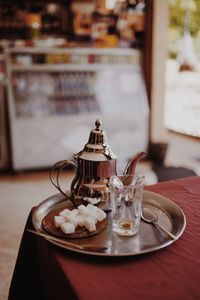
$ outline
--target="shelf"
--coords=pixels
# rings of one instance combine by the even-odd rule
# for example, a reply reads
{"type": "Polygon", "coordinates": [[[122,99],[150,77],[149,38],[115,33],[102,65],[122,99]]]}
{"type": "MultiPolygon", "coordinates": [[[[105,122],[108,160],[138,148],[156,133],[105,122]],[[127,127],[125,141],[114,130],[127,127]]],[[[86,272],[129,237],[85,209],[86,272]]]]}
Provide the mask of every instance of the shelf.
{"type": "Polygon", "coordinates": [[[48,98],[51,99],[57,99],[55,98],[65,99],[69,100],[69,101],[74,98],[81,98],[83,99],[89,97],[95,97],[95,93],[77,93],[75,90],[74,93],[68,94],[54,94],[48,95],[48,98]]]}
{"type": "Polygon", "coordinates": [[[134,70],[140,70],[142,66],[135,64],[90,64],[78,64],[49,64],[50,65],[44,64],[45,65],[37,64],[32,64],[34,65],[24,66],[16,66],[8,65],[8,70],[12,72],[12,71],[17,72],[32,72],[36,71],[43,72],[41,71],[55,72],[76,71],[81,71],[79,72],[86,71],[101,71],[106,69],[127,70],[133,71],[134,70]]]}
{"type": "Polygon", "coordinates": [[[138,55],[139,57],[141,52],[137,49],[123,48],[87,48],[59,48],[39,47],[17,47],[13,48],[5,48],[5,52],[8,54],[19,54],[17,53],[24,54],[63,54],[84,55],[110,55],[114,56],[116,55],[123,56],[133,56],[138,55]]]}
{"type": "Polygon", "coordinates": [[[20,47],[13,48],[5,48],[5,55],[8,57],[14,55],[37,55],[41,54],[48,55],[65,55],[70,57],[71,61],[54,63],[54,61],[48,64],[48,62],[40,63],[30,63],[26,65],[18,64],[7,60],[7,67],[9,71],[29,72],[30,71],[43,72],[41,71],[53,72],[76,71],[95,71],[93,72],[104,70],[109,68],[119,70],[139,70],[141,63],[141,53],[138,49],[118,48],[62,48],[20,47]],[[94,57],[94,61],[90,63],[90,55],[94,57]]]}

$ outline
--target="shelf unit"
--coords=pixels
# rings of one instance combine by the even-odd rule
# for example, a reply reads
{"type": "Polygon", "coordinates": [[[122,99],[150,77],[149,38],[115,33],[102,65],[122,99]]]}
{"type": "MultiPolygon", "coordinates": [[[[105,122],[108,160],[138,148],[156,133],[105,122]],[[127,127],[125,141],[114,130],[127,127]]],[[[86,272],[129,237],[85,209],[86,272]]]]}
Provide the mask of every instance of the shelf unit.
{"type": "Polygon", "coordinates": [[[103,122],[103,126],[109,137],[109,143],[123,165],[134,152],[146,149],[148,141],[148,104],[141,66],[141,52],[135,49],[85,48],[38,48],[24,47],[22,48],[8,48],[4,50],[6,60],[8,103],[11,135],[12,157],[12,162],[14,170],[20,170],[49,167],[58,160],[70,159],[72,154],[81,150],[88,139],[89,133],[94,126],[95,119],[100,117],[103,122]]]}

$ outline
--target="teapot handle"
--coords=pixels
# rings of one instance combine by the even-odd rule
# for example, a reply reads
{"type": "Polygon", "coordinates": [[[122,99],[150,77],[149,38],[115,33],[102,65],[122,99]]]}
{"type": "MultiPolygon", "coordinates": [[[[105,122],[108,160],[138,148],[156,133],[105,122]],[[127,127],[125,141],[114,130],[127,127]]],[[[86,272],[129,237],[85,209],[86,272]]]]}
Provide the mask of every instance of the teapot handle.
{"type": "Polygon", "coordinates": [[[77,167],[75,163],[71,161],[67,160],[61,160],[63,161],[58,161],[58,162],[54,164],[50,172],[50,178],[51,182],[60,192],[61,193],[67,198],[69,198],[69,197],[62,189],[60,185],[59,180],[60,175],[65,167],[68,165],[70,165],[74,167],[77,167]],[[55,179],[54,176],[54,172],[55,174],[55,179]]]}

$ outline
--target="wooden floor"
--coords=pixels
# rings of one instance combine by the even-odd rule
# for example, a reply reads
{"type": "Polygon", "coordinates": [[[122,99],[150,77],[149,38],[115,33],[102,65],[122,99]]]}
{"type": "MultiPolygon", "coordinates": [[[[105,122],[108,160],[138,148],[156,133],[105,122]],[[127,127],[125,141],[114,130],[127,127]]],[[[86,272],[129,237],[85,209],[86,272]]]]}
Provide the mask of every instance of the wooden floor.
{"type": "MultiPolygon", "coordinates": [[[[50,180],[50,170],[28,170],[30,171],[20,172],[15,172],[15,173],[8,171],[0,173],[0,181],[5,182],[9,181],[11,182],[15,181],[16,182],[24,182],[33,181],[50,180]]],[[[74,175],[74,173],[72,172],[63,171],[62,176],[62,180],[64,176],[67,180],[70,180],[74,175]]]]}
{"type": "Polygon", "coordinates": [[[30,171],[28,172],[10,173],[8,172],[4,173],[6,172],[0,174],[0,181],[20,181],[30,181],[35,180],[39,181],[42,179],[48,179],[49,177],[49,171],[30,171]]]}
{"type": "MultiPolygon", "coordinates": [[[[7,300],[10,283],[22,235],[27,218],[32,207],[36,206],[47,198],[59,192],[51,183],[49,179],[49,171],[41,171],[39,172],[30,172],[7,175],[0,175],[0,248],[0,300],[7,300]]],[[[63,174],[62,183],[64,188],[69,189],[70,183],[69,177],[67,174],[63,174]]]]}

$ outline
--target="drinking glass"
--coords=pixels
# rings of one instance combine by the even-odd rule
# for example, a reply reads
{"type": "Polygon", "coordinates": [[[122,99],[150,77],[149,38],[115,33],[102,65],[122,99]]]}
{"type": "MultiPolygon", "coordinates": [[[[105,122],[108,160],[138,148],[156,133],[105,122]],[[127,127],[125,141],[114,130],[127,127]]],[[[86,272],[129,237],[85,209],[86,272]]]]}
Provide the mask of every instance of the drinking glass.
{"type": "Polygon", "coordinates": [[[142,206],[143,192],[144,180],[144,176],[123,175],[121,176],[112,176],[109,182],[111,202],[112,212],[112,219],[113,231],[119,235],[128,236],[132,236],[138,233],[140,224],[142,206]]]}

